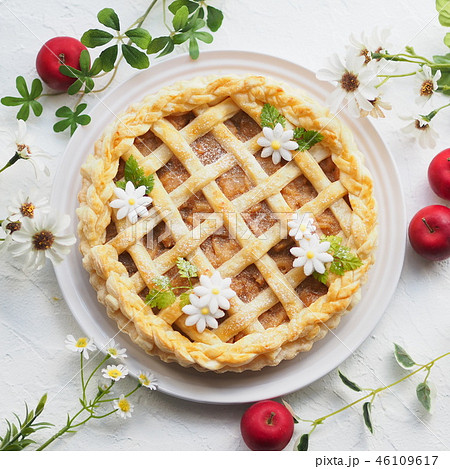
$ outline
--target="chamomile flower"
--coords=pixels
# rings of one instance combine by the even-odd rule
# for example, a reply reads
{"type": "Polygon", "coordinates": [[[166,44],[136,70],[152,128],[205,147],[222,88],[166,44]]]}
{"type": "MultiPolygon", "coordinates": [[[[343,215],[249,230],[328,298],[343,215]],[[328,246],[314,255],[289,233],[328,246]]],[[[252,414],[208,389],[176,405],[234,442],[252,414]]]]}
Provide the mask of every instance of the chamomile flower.
{"type": "Polygon", "coordinates": [[[353,48],[356,53],[364,57],[367,65],[372,59],[372,53],[386,53],[386,50],[391,46],[388,43],[388,38],[390,30],[386,28],[381,30],[375,28],[371,34],[363,33],[361,37],[357,38],[353,33],[350,36],[350,48],[353,48]]]}
{"type": "Polygon", "coordinates": [[[360,113],[361,117],[365,117],[370,116],[374,118],[384,118],[385,116],[383,110],[392,110],[392,105],[387,102],[382,100],[382,96],[381,94],[374,99],[370,101],[373,107],[371,111],[361,110],[360,113]]]}
{"type": "Polygon", "coordinates": [[[420,146],[425,149],[428,148],[434,148],[436,144],[436,140],[439,136],[437,132],[431,127],[431,123],[420,116],[416,118],[402,118],[405,120],[410,120],[409,124],[401,129],[403,133],[409,134],[417,138],[420,146]]]}
{"type": "Polygon", "coordinates": [[[13,242],[12,238],[12,234],[16,231],[20,230],[22,225],[20,221],[13,221],[6,219],[1,223],[0,246],[0,256],[8,251],[13,242]]]}
{"type": "Polygon", "coordinates": [[[217,309],[213,312],[208,305],[200,305],[201,299],[194,294],[189,294],[190,304],[185,306],[181,310],[189,316],[186,318],[185,325],[190,326],[195,325],[199,333],[202,333],[206,327],[213,329],[217,328],[218,324],[217,320],[225,315],[224,311],[217,309]]]}
{"type": "Polygon", "coordinates": [[[424,104],[428,102],[438,87],[438,81],[441,77],[441,70],[436,71],[434,77],[430,66],[424,65],[421,70],[417,71],[415,76],[418,95],[416,98],[416,104],[424,104]]]}
{"type": "Polygon", "coordinates": [[[19,191],[12,199],[8,209],[10,213],[9,219],[12,221],[16,221],[25,217],[33,219],[36,212],[48,213],[50,209],[47,198],[38,194],[39,193],[35,190],[26,195],[23,191],[19,191]]]}
{"type": "Polygon", "coordinates": [[[350,50],[347,54],[344,62],[341,61],[337,54],[332,55],[330,68],[319,70],[316,75],[319,80],[335,82],[337,86],[328,99],[328,103],[332,112],[337,112],[345,100],[347,103],[349,113],[354,117],[360,117],[360,110],[371,111],[374,107],[370,101],[375,99],[378,95],[376,87],[378,83],[377,74],[377,66],[374,60],[365,65],[365,56],[356,55],[350,50]]]}
{"type": "Polygon", "coordinates": [[[126,349],[124,348],[120,348],[120,344],[116,343],[114,339],[111,339],[106,345],[104,348],[105,352],[112,358],[115,359],[119,359],[119,360],[127,358],[126,349]]]}
{"type": "Polygon", "coordinates": [[[115,186],[114,190],[115,194],[118,198],[110,202],[110,207],[119,209],[117,212],[117,219],[119,220],[128,217],[129,222],[133,224],[137,222],[138,218],[147,215],[148,211],[146,207],[152,203],[152,198],[145,195],[147,189],[146,186],[139,186],[137,189],[132,182],[128,181],[124,190],[115,186]]]}
{"type": "Polygon", "coordinates": [[[199,279],[201,285],[194,287],[193,292],[199,299],[199,303],[200,307],[205,307],[207,306],[212,313],[216,313],[218,309],[228,310],[230,307],[229,299],[233,298],[237,294],[230,288],[231,282],[231,278],[222,279],[221,274],[216,270],[213,275],[210,277],[206,275],[201,275],[199,279]]]}
{"type": "Polygon", "coordinates": [[[316,230],[316,226],[314,224],[314,219],[307,214],[300,214],[295,211],[292,215],[292,219],[288,223],[288,227],[290,228],[289,235],[295,238],[295,240],[299,241],[304,238],[309,239],[316,230]]]}
{"type": "Polygon", "coordinates": [[[121,394],[118,400],[113,401],[113,407],[118,411],[116,412],[121,418],[125,419],[132,416],[133,415],[131,415],[134,409],[134,405],[122,394],[121,394]]]}
{"type": "Polygon", "coordinates": [[[330,242],[326,241],[320,241],[319,237],[315,234],[309,239],[303,238],[300,242],[298,247],[291,248],[290,251],[296,258],[293,263],[293,267],[303,267],[305,275],[309,276],[315,271],[321,274],[325,273],[325,263],[333,261],[333,256],[327,252],[330,248],[330,242]]]}
{"type": "Polygon", "coordinates": [[[139,381],[141,385],[151,390],[156,390],[158,386],[158,381],[156,377],[150,372],[146,372],[140,371],[139,372],[137,376],[139,381]]]}
{"type": "Polygon", "coordinates": [[[13,256],[21,256],[24,260],[24,269],[29,270],[33,269],[40,270],[44,265],[47,257],[53,262],[58,263],[62,261],[65,255],[69,253],[72,245],[77,241],[74,236],[70,234],[64,234],[70,223],[70,217],[64,214],[60,219],[53,214],[38,213],[32,218],[24,217],[21,221],[21,229],[12,233],[12,239],[14,243],[11,247],[11,252],[13,256]]]}
{"type": "Polygon", "coordinates": [[[7,164],[8,167],[20,159],[23,159],[31,162],[37,175],[37,170],[44,172],[48,176],[50,172],[44,161],[50,159],[50,156],[37,146],[31,143],[31,139],[27,135],[27,124],[22,120],[17,120],[18,126],[16,132],[11,132],[9,138],[5,139],[5,153],[13,155],[11,159],[7,164]]]}
{"type": "Polygon", "coordinates": [[[73,335],[67,335],[65,341],[65,345],[68,350],[75,352],[80,352],[86,360],[89,359],[89,351],[94,351],[97,349],[91,338],[82,337],[75,339],[73,335]]]}
{"type": "Polygon", "coordinates": [[[264,137],[259,137],[257,143],[264,148],[263,149],[261,155],[263,158],[271,156],[274,164],[278,164],[283,159],[287,161],[292,161],[292,151],[298,149],[298,144],[292,140],[293,138],[293,130],[284,130],[282,124],[278,122],[272,130],[270,127],[263,127],[263,131],[264,137]]]}
{"type": "Polygon", "coordinates": [[[117,381],[121,379],[126,377],[128,374],[128,370],[124,365],[118,364],[120,365],[108,365],[106,368],[102,369],[102,376],[107,379],[110,379],[114,381],[117,381]]]}

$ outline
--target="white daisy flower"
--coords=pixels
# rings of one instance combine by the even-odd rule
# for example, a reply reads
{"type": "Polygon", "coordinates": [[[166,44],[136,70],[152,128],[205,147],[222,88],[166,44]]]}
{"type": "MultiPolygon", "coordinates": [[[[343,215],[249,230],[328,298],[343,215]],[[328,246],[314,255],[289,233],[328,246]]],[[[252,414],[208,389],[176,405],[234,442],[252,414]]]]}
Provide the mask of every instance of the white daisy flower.
{"type": "Polygon", "coordinates": [[[315,234],[309,239],[301,239],[299,247],[295,247],[290,249],[291,254],[295,256],[296,258],[293,263],[293,267],[304,267],[304,271],[305,275],[309,276],[315,271],[321,274],[325,273],[325,263],[333,261],[333,256],[327,252],[330,247],[330,243],[326,241],[320,241],[319,237],[315,234]]]}
{"type": "Polygon", "coordinates": [[[0,246],[0,256],[7,252],[12,244],[13,244],[12,235],[13,232],[20,230],[22,225],[20,221],[13,221],[6,219],[1,223],[0,246]]]}
{"type": "Polygon", "coordinates": [[[401,129],[404,133],[413,135],[416,139],[417,138],[420,146],[425,149],[428,148],[434,148],[436,144],[436,140],[440,135],[432,128],[430,123],[419,116],[420,117],[414,118],[402,118],[405,120],[413,120],[409,124],[401,129]]]}
{"type": "Polygon", "coordinates": [[[82,337],[75,339],[73,335],[67,335],[65,341],[65,345],[68,350],[75,352],[81,352],[83,356],[86,360],[89,359],[89,351],[94,351],[97,349],[91,338],[82,337]]]}
{"type": "Polygon", "coordinates": [[[24,217],[33,218],[36,212],[48,213],[51,209],[48,205],[48,200],[45,196],[40,196],[36,190],[32,190],[28,196],[23,191],[19,191],[12,199],[8,209],[10,213],[9,219],[12,221],[16,221],[21,219],[24,217]]]}
{"type": "Polygon", "coordinates": [[[5,166],[2,170],[18,161],[18,159],[23,159],[31,162],[36,172],[38,170],[44,172],[47,176],[51,174],[45,163],[45,159],[50,159],[50,156],[37,146],[30,143],[30,140],[27,135],[27,127],[25,121],[21,120],[18,120],[18,127],[15,132],[11,132],[9,137],[5,143],[5,152],[14,155],[5,166]]]}
{"type": "Polygon", "coordinates": [[[128,370],[124,365],[120,364],[118,365],[108,365],[106,368],[102,369],[102,376],[106,379],[110,379],[114,381],[117,381],[121,379],[126,377],[128,374],[128,370]]]}
{"type": "Polygon", "coordinates": [[[360,110],[361,117],[365,117],[370,116],[374,118],[384,118],[385,116],[383,110],[392,110],[392,105],[389,103],[382,100],[382,96],[381,94],[374,99],[370,101],[373,107],[372,110],[368,111],[364,110],[360,110]]]}
{"type": "Polygon", "coordinates": [[[390,46],[388,43],[388,37],[390,33],[389,29],[385,28],[380,31],[378,28],[375,28],[370,35],[365,33],[364,32],[359,40],[353,33],[350,36],[350,48],[353,48],[355,52],[362,56],[364,56],[366,64],[372,60],[371,53],[385,53],[390,46]]]}
{"type": "Polygon", "coordinates": [[[292,155],[291,151],[298,149],[298,144],[292,140],[293,136],[293,130],[284,130],[281,123],[277,123],[273,130],[269,127],[265,127],[262,129],[264,136],[257,139],[258,145],[264,147],[261,154],[261,157],[267,157],[272,156],[272,160],[274,164],[278,164],[283,159],[287,161],[292,161],[292,155]]]}
{"type": "Polygon", "coordinates": [[[307,214],[300,214],[296,212],[292,214],[292,219],[288,223],[288,227],[290,228],[289,235],[293,237],[298,241],[304,238],[309,239],[316,230],[316,226],[314,224],[314,219],[307,214]]]}
{"type": "Polygon", "coordinates": [[[107,393],[111,392],[109,390],[109,389],[111,385],[111,381],[109,378],[108,380],[102,377],[97,381],[97,386],[99,391],[105,393],[108,391],[107,393]]]}
{"type": "Polygon", "coordinates": [[[420,71],[417,71],[415,76],[417,88],[418,95],[416,98],[416,104],[424,104],[428,102],[438,87],[438,81],[441,77],[441,70],[436,71],[434,77],[430,66],[424,65],[420,71]]]}
{"type": "Polygon", "coordinates": [[[373,60],[366,65],[364,56],[357,56],[350,50],[347,54],[344,64],[335,53],[331,60],[331,68],[319,70],[316,75],[318,79],[326,81],[334,82],[338,85],[329,97],[328,102],[331,110],[336,113],[342,104],[346,99],[349,112],[353,117],[360,117],[360,110],[371,111],[373,107],[370,101],[375,99],[378,94],[376,87],[378,83],[377,72],[377,66],[373,60]]]}
{"type": "Polygon", "coordinates": [[[20,256],[24,258],[24,268],[27,270],[33,269],[40,270],[45,263],[47,257],[53,262],[58,263],[70,252],[71,246],[77,241],[73,235],[64,234],[70,223],[70,217],[64,214],[59,220],[54,214],[36,213],[33,219],[25,217],[21,220],[21,229],[12,233],[12,239],[15,243],[11,248],[11,252],[13,256],[20,256]]]}
{"type": "Polygon", "coordinates": [[[124,348],[120,348],[120,344],[116,343],[114,339],[111,339],[103,348],[103,349],[111,358],[115,359],[119,359],[119,360],[127,358],[126,349],[124,348]]]}
{"type": "Polygon", "coordinates": [[[199,304],[201,308],[207,306],[212,313],[214,313],[220,308],[227,311],[230,307],[229,299],[233,298],[237,294],[230,288],[231,282],[231,278],[222,279],[221,274],[216,270],[213,275],[210,277],[206,275],[201,275],[199,280],[200,284],[193,289],[194,294],[199,297],[199,304]]]}
{"type": "Polygon", "coordinates": [[[138,379],[141,385],[151,390],[156,390],[158,386],[158,381],[156,377],[151,372],[147,372],[139,371],[138,375],[138,379]]]}
{"type": "Polygon", "coordinates": [[[134,409],[134,405],[122,394],[121,394],[118,400],[113,401],[113,407],[117,410],[117,414],[124,419],[131,417],[131,413],[132,413],[134,409]]]}
{"type": "Polygon", "coordinates": [[[207,306],[200,306],[200,298],[193,294],[189,294],[190,304],[182,308],[183,312],[188,315],[185,322],[186,327],[196,325],[197,331],[201,334],[207,327],[214,329],[218,327],[218,323],[217,320],[225,315],[224,311],[218,309],[214,312],[207,306]]]}
{"type": "Polygon", "coordinates": [[[114,192],[118,198],[108,204],[113,208],[119,209],[117,213],[117,219],[119,220],[127,217],[130,223],[135,224],[139,217],[145,216],[149,213],[146,207],[152,203],[152,198],[145,196],[146,190],[146,186],[140,186],[136,189],[132,182],[128,180],[125,190],[117,187],[114,188],[114,192]]]}

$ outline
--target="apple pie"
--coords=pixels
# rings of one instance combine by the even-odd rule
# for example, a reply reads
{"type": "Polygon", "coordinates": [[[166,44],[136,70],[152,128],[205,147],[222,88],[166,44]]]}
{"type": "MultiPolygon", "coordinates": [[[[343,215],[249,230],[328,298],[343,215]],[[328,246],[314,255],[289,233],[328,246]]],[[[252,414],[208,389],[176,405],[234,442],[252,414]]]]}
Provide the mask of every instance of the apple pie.
{"type": "Polygon", "coordinates": [[[324,337],[358,301],[361,287],[374,260],[376,241],[376,207],[371,176],[347,126],[304,92],[262,76],[229,76],[201,77],[169,86],[129,107],[102,134],[81,170],[82,180],[78,209],[80,246],[84,266],[106,312],[146,353],[201,371],[230,371],[259,370],[310,350],[314,342],[324,337]]]}

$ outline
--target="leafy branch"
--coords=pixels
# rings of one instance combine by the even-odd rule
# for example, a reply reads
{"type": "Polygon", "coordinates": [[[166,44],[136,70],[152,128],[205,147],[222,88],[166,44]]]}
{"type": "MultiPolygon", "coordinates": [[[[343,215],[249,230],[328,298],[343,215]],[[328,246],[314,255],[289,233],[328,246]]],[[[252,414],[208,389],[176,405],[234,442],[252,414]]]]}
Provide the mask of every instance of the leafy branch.
{"type": "Polygon", "coordinates": [[[7,420],[6,419],[7,429],[5,435],[0,438],[0,451],[18,451],[22,450],[31,444],[36,442],[28,437],[37,431],[43,429],[53,426],[51,423],[45,422],[36,422],[36,419],[40,416],[44,409],[48,395],[44,393],[34,410],[29,411],[27,405],[25,405],[25,416],[22,421],[16,413],[14,415],[17,421],[17,425],[7,420]]]}
{"type": "Polygon", "coordinates": [[[344,385],[356,392],[364,392],[364,396],[348,404],[337,410],[327,414],[314,420],[309,420],[303,419],[296,415],[291,406],[286,403],[284,403],[291,412],[296,423],[304,422],[310,424],[310,431],[301,435],[295,444],[294,450],[305,451],[308,449],[311,435],[319,425],[321,425],[327,420],[345,411],[350,408],[362,403],[362,414],[364,423],[370,432],[374,434],[371,411],[374,400],[382,392],[392,388],[404,381],[421,372],[426,371],[424,379],[416,386],[416,395],[418,400],[429,413],[432,407],[432,390],[428,381],[433,366],[440,360],[450,355],[450,351],[441,355],[425,364],[416,363],[406,351],[400,346],[394,343],[394,356],[397,363],[404,369],[415,369],[401,378],[389,384],[376,389],[368,388],[363,388],[348,378],[340,371],[337,372],[344,385]]]}
{"type": "MultiPolygon", "coordinates": [[[[153,0],[144,13],[134,23],[122,31],[119,15],[111,8],[104,8],[97,13],[97,20],[107,29],[91,28],[81,35],[81,42],[89,49],[104,47],[93,61],[89,50],[83,50],[80,55],[78,68],[63,63],[59,68],[62,74],[73,79],[73,83],[68,87],[67,94],[71,96],[77,95],[78,99],[72,109],[67,106],[60,107],[56,112],[56,117],[66,118],[54,124],[53,129],[57,133],[69,129],[71,136],[79,125],[86,125],[90,123],[89,115],[81,114],[87,105],[79,106],[82,100],[88,93],[101,93],[111,85],[117,73],[119,66],[123,59],[133,68],[141,70],[146,69],[150,66],[150,55],[157,54],[157,58],[172,53],[175,47],[188,42],[191,59],[197,59],[199,55],[199,41],[209,44],[214,40],[212,34],[203,29],[207,28],[214,33],[221,27],[223,20],[223,13],[218,9],[209,5],[204,1],[175,0],[166,8],[166,2],[163,0],[163,12],[166,19],[166,9],[173,15],[172,23],[168,35],[153,38],[150,32],[142,26],[158,0],[153,0]],[[102,88],[96,88],[96,80],[107,75],[111,76],[102,88]]],[[[42,93],[43,89],[42,81],[35,77],[29,91],[23,76],[17,76],[16,85],[20,97],[7,96],[2,98],[1,103],[6,106],[21,106],[16,117],[25,121],[30,117],[30,108],[37,118],[43,113],[43,107],[39,99],[52,94],[42,93]]]]}

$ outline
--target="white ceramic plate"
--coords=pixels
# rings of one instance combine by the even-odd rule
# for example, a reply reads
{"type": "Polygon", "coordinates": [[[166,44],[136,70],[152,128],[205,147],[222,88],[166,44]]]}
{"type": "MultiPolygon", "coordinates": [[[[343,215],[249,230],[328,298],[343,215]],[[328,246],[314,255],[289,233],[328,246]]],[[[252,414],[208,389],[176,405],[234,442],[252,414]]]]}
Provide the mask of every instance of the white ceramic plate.
{"type": "MultiPolygon", "coordinates": [[[[381,317],[390,300],[399,279],[404,257],[406,218],[400,181],[394,162],[382,140],[370,122],[365,119],[353,120],[343,113],[341,117],[353,130],[358,146],[366,156],[366,163],[373,176],[379,211],[379,244],[377,252],[378,261],[371,270],[368,282],[363,289],[362,300],[352,312],[343,318],[338,328],[316,344],[309,353],[301,354],[294,359],[257,372],[216,374],[212,372],[203,373],[174,364],[167,364],[154,357],[150,357],[133,343],[126,334],[120,334],[116,339],[129,350],[127,364],[132,374],[141,369],[150,369],[159,377],[160,391],[179,398],[206,403],[226,404],[250,402],[284,395],[306,386],[325,375],[343,362],[369,335],[381,317]]],[[[70,141],[63,156],[53,184],[52,201],[54,209],[62,213],[69,213],[72,218],[72,230],[76,232],[77,218],[75,214],[78,193],[81,183],[79,169],[107,125],[131,103],[140,101],[144,96],[181,79],[188,79],[200,75],[238,73],[242,74],[253,73],[266,75],[304,89],[322,103],[332,88],[328,84],[317,80],[313,73],[296,64],[272,56],[240,51],[211,51],[202,53],[199,60],[193,62],[186,54],[161,62],[134,76],[104,97],[91,112],[92,122],[88,127],[78,129],[70,141]]],[[[70,255],[55,268],[58,281],[66,301],[82,329],[100,345],[117,334],[117,325],[107,317],[103,306],[97,302],[96,293],[89,283],[87,274],[82,267],[81,256],[77,249],[73,249],[70,255]]]]}

